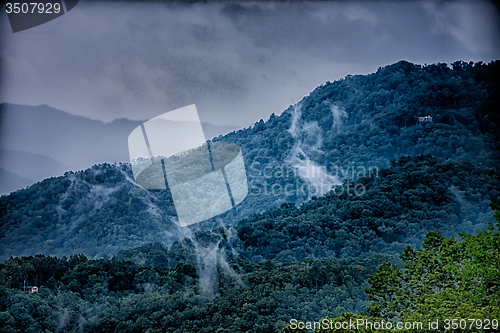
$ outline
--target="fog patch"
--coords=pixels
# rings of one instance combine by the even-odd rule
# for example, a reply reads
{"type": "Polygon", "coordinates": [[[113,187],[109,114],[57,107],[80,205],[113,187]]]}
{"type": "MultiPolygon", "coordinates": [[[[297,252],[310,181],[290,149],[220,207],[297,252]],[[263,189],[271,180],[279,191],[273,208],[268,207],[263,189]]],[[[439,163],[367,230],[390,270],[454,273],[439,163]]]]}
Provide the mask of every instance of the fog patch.
{"type": "MultiPolygon", "coordinates": [[[[308,184],[309,188],[313,188],[316,190],[314,195],[319,196],[325,194],[335,185],[341,184],[339,177],[329,174],[326,169],[326,166],[320,165],[313,160],[325,153],[319,149],[323,144],[323,135],[317,121],[309,122],[302,121],[302,106],[300,102],[293,106],[290,129],[288,131],[295,140],[295,142],[288,156],[284,161],[296,169],[300,178],[308,184]]],[[[336,134],[340,133],[344,119],[346,118],[346,113],[335,105],[331,105],[333,120],[332,131],[336,134]]],[[[308,199],[312,198],[311,190],[308,194],[308,199]]]]}

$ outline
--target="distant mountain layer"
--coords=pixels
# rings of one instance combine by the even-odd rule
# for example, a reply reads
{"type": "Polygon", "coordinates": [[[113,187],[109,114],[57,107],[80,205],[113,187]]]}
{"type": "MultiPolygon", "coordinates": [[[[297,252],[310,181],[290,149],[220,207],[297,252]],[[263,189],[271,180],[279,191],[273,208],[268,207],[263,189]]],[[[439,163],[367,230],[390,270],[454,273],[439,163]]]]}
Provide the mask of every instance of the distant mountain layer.
{"type": "MultiPolygon", "coordinates": [[[[143,121],[134,121],[126,119],[120,119],[107,123],[79,116],[72,115],[45,105],[37,106],[29,106],[9,104],[0,104],[0,166],[23,177],[39,181],[51,176],[62,175],[65,171],[85,169],[99,163],[129,162],[128,141],[128,136],[133,129],[140,125],[143,121]]],[[[212,138],[232,131],[238,128],[231,126],[220,126],[207,123],[202,123],[206,138],[212,138]]]]}
{"type": "MultiPolygon", "coordinates": [[[[71,171],[70,167],[51,158],[41,155],[24,152],[5,149],[0,149],[0,167],[26,179],[34,179],[23,186],[34,184],[34,180],[42,180],[50,177],[63,175],[67,171],[71,171]]],[[[0,186],[1,194],[6,194],[13,190],[16,190],[22,187],[11,187],[8,191],[0,186]]]]}
{"type": "MultiPolygon", "coordinates": [[[[476,225],[482,225],[491,212],[484,206],[486,201],[498,199],[498,189],[489,185],[478,187],[480,183],[489,184],[498,176],[499,154],[499,113],[498,106],[500,61],[487,64],[454,63],[451,68],[443,64],[420,66],[403,61],[385,67],[370,75],[357,75],[320,86],[298,103],[266,121],[262,120],[251,127],[227,134],[213,140],[233,142],[241,147],[247,171],[249,193],[245,200],[234,209],[190,228],[176,228],[176,214],[169,191],[148,191],[138,187],[132,178],[129,165],[97,165],[87,170],[49,179],[0,199],[0,257],[40,253],[62,255],[80,252],[90,256],[113,255],[122,249],[155,241],[170,244],[199,229],[206,230],[229,224],[235,225],[242,219],[288,202],[298,204],[319,197],[337,184],[367,179],[391,166],[390,161],[405,155],[425,154],[435,156],[421,169],[436,173],[431,164],[440,163],[451,169],[443,177],[435,179],[418,193],[409,192],[401,186],[417,186],[418,182],[406,184],[404,180],[412,175],[412,171],[373,186],[390,186],[383,191],[394,192],[392,212],[403,212],[391,221],[383,221],[360,197],[345,207],[350,212],[340,216],[339,227],[348,219],[360,223],[371,223],[369,217],[385,225],[383,240],[390,240],[391,234],[398,235],[399,224],[408,214],[418,217],[423,208],[407,206],[414,198],[420,200],[432,195],[439,188],[441,201],[455,202],[428,221],[426,227],[450,228],[455,223],[462,228],[474,229],[476,225]],[[454,164],[464,168],[471,164],[475,171],[465,180],[454,164]],[[457,204],[475,211],[473,218],[461,217],[457,204]],[[438,220],[451,213],[458,215],[444,224],[438,220]],[[432,122],[419,123],[418,116],[431,116],[432,122]]],[[[274,225],[266,218],[246,220],[241,239],[249,242],[247,255],[257,257],[302,258],[308,254],[299,252],[308,244],[293,238],[294,218],[281,212],[285,224],[274,225]],[[273,252],[279,241],[259,244],[267,238],[253,233],[253,229],[264,232],[269,228],[286,228],[292,240],[282,239],[291,246],[288,252],[273,252]]],[[[343,256],[327,237],[320,251],[343,256]]],[[[369,250],[356,247],[361,236],[351,246],[354,254],[369,250]]],[[[322,217],[319,211],[308,216],[309,224],[322,217]]],[[[382,237],[378,228],[365,230],[367,234],[382,237]]],[[[93,147],[98,144],[89,136],[86,145],[93,147]]],[[[412,241],[417,245],[424,229],[418,229],[419,235],[412,241]]],[[[355,232],[346,227],[346,233],[364,232],[362,228],[355,232]]],[[[436,202],[425,203],[434,210],[436,202]]],[[[380,207],[388,207],[381,200],[380,207]]]]}
{"type": "Polygon", "coordinates": [[[34,181],[29,179],[24,178],[1,167],[0,168],[0,194],[4,194],[9,193],[15,190],[23,188],[33,184],[34,181]]]}

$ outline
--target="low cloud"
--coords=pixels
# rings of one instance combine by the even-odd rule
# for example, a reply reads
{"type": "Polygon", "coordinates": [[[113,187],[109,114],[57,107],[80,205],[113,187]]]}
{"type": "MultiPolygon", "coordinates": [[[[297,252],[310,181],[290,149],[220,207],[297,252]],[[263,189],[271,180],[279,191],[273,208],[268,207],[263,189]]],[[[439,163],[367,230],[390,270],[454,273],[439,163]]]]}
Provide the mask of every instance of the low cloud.
{"type": "Polygon", "coordinates": [[[2,81],[0,101],[31,105],[46,104],[68,112],[106,121],[124,117],[144,120],[176,108],[196,103],[203,122],[247,126],[273,112],[277,114],[327,80],[332,81],[348,74],[369,73],[384,65],[403,59],[418,63],[491,60],[499,58],[500,51],[496,41],[499,36],[498,13],[493,5],[487,2],[436,3],[432,2],[301,2],[177,3],[89,2],[81,1],[75,9],[60,18],[24,32],[12,34],[6,18],[0,22],[2,81]]]}

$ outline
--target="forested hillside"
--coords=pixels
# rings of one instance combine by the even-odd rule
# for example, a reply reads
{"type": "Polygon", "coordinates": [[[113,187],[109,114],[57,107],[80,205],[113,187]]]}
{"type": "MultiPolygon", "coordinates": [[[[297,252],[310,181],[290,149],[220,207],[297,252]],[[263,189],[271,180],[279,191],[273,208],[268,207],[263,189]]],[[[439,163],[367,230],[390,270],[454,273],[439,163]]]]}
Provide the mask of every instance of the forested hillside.
{"type": "MultiPolygon", "coordinates": [[[[500,225],[500,205],[492,202],[492,207],[497,210],[495,215],[496,225],[490,223],[487,229],[473,234],[461,233],[462,242],[454,238],[444,238],[440,232],[428,232],[422,248],[417,250],[408,246],[400,256],[404,263],[405,268],[401,269],[388,262],[381,265],[375,274],[367,280],[372,285],[366,291],[372,303],[367,309],[369,315],[361,314],[345,313],[333,319],[325,318],[321,321],[324,325],[315,327],[314,333],[350,332],[389,332],[395,329],[404,332],[431,332],[444,331],[467,332],[497,332],[500,327],[500,254],[500,234],[497,229],[500,225]],[[355,329],[342,329],[341,324],[350,320],[356,322],[355,329]]],[[[289,326],[284,332],[298,331],[289,326]]],[[[307,327],[306,322],[299,326],[307,327]]]]}
{"type": "Polygon", "coordinates": [[[239,238],[244,243],[244,252],[248,259],[254,258],[300,260],[307,257],[364,257],[377,253],[392,255],[401,253],[406,245],[410,245],[419,248],[428,230],[442,230],[446,236],[456,235],[460,232],[472,232],[485,229],[492,216],[489,203],[500,199],[500,178],[494,169],[475,166],[467,162],[458,163],[448,162],[429,156],[421,155],[410,157],[403,157],[392,163],[390,168],[382,169],[378,177],[364,177],[353,183],[346,182],[321,197],[315,197],[298,208],[293,204],[284,204],[279,208],[273,208],[264,213],[242,220],[237,227],[239,238]]]}
{"type": "Polygon", "coordinates": [[[449,67],[443,64],[420,66],[401,61],[367,76],[353,76],[320,86],[296,105],[249,128],[213,139],[237,143],[243,151],[250,193],[238,207],[211,220],[184,229],[178,225],[170,191],[146,190],[135,185],[129,164],[102,164],[83,170],[48,179],[0,199],[0,332],[284,332],[307,332],[297,326],[300,321],[312,323],[325,319],[333,327],[310,327],[317,332],[336,332],[335,323],[353,320],[427,323],[452,317],[480,319],[482,324],[499,316],[499,227],[490,223],[500,200],[498,83],[500,61],[486,65],[458,62],[449,67]],[[30,294],[22,291],[23,285],[38,286],[40,291],[30,294]],[[418,116],[432,116],[432,121],[419,123],[418,116]]]}
{"type": "Polygon", "coordinates": [[[40,256],[11,259],[0,265],[0,331],[5,332],[27,331],[40,332],[44,331],[123,332],[184,332],[198,331],[209,332],[279,332],[291,318],[306,315],[315,318],[319,315],[335,316],[347,311],[362,311],[369,303],[364,291],[368,286],[366,280],[382,261],[381,257],[360,261],[338,261],[334,259],[306,260],[294,263],[277,261],[267,261],[259,264],[239,261],[231,262],[231,268],[226,268],[221,264],[205,270],[193,262],[187,261],[174,266],[150,265],[139,265],[131,261],[107,260],[90,260],[82,256],[75,255],[68,259],[40,256]],[[37,294],[26,295],[16,287],[22,285],[24,278],[43,286],[37,294]]]}
{"type": "MultiPolygon", "coordinates": [[[[43,256],[12,258],[0,265],[0,328],[2,332],[78,331],[83,332],[247,332],[307,332],[306,327],[319,333],[342,332],[377,332],[382,330],[366,328],[363,324],[356,330],[337,328],[334,324],[360,320],[388,324],[423,322],[425,327],[405,330],[412,332],[441,332],[448,325],[473,325],[473,329],[454,329],[461,332],[495,331],[498,326],[500,294],[498,283],[499,275],[500,235],[491,222],[488,228],[475,234],[461,234],[463,241],[444,237],[438,232],[428,232],[421,250],[407,246],[399,258],[375,255],[369,258],[341,260],[330,258],[314,259],[310,258],[295,262],[274,259],[257,262],[245,261],[231,256],[230,236],[223,230],[198,233],[194,239],[175,243],[170,249],[159,243],[151,244],[121,252],[115,258],[92,260],[81,255],[59,258],[43,256]],[[26,294],[20,288],[27,281],[41,287],[37,293],[26,294]],[[440,322],[437,330],[428,328],[428,323],[440,322]],[[455,322],[444,320],[458,318],[455,322]]],[[[500,223],[499,205],[491,205],[497,209],[496,218],[500,223]]]]}
{"type": "Polygon", "coordinates": [[[248,218],[239,229],[239,233],[248,248],[244,255],[268,258],[300,259],[310,256],[334,255],[341,257],[348,252],[357,255],[376,252],[397,253],[408,242],[419,245],[428,228],[442,227],[454,231],[481,229],[489,213],[485,202],[498,196],[497,180],[499,119],[498,112],[498,82],[500,61],[488,64],[456,62],[449,66],[442,64],[422,66],[402,61],[383,68],[372,74],[351,76],[320,86],[296,105],[253,126],[215,139],[237,143],[242,149],[249,182],[249,195],[240,205],[226,213],[193,227],[178,229],[169,191],[148,191],[134,185],[129,164],[104,164],[82,171],[68,173],[61,177],[47,179],[28,188],[0,198],[0,260],[13,255],[33,255],[37,253],[62,256],[80,253],[98,259],[102,254],[115,255],[119,250],[155,241],[171,244],[198,230],[209,230],[226,225],[235,225],[242,219],[289,202],[299,204],[327,192],[333,185],[348,187],[359,180],[368,194],[357,197],[331,195],[321,199],[329,213],[316,210],[307,219],[322,213],[329,223],[321,222],[316,227],[322,232],[314,246],[304,246],[304,231],[290,231],[293,224],[303,224],[304,214],[289,204],[271,212],[289,217],[268,222],[265,216],[248,218]],[[420,162],[401,160],[392,167],[403,169],[394,177],[381,171],[390,166],[390,161],[404,155],[431,154],[420,162]],[[264,236],[256,243],[259,231],[273,226],[287,236],[277,238],[273,244],[264,236]],[[343,231],[353,236],[343,251],[337,243],[327,240],[334,235],[341,240],[343,231]],[[417,117],[430,115],[434,121],[420,124],[417,117]],[[360,223],[367,233],[351,234],[360,223]],[[392,201],[390,214],[386,214],[386,200],[392,201]],[[419,169],[420,164],[429,170],[430,175],[419,169]],[[371,207],[360,208],[368,199],[371,207]],[[330,213],[341,206],[340,212],[330,213]]]}

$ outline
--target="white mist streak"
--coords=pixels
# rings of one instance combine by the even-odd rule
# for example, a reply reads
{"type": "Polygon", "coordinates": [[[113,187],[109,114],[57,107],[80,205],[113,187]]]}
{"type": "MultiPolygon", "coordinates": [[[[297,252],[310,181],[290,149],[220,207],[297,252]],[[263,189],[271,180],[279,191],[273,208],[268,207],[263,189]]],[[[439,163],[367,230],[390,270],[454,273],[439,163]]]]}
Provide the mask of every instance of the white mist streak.
{"type": "MultiPolygon", "coordinates": [[[[229,265],[224,250],[219,246],[222,241],[222,235],[216,235],[220,238],[215,242],[209,242],[205,246],[199,243],[195,234],[196,228],[181,226],[178,217],[169,216],[170,220],[175,227],[164,231],[165,240],[164,244],[170,247],[175,241],[180,241],[183,239],[189,239],[194,246],[194,252],[197,264],[196,268],[202,288],[200,293],[207,299],[213,299],[218,291],[218,268],[234,277],[239,284],[244,285],[239,277],[229,265]]],[[[153,203],[152,196],[150,192],[138,186],[132,178],[122,171],[127,181],[134,185],[143,195],[138,196],[143,203],[148,206],[147,211],[152,215],[157,215],[160,209],[153,203]]],[[[235,237],[234,233],[231,228],[224,227],[224,232],[228,238],[235,237]]]]}
{"type": "Polygon", "coordinates": [[[347,117],[347,114],[345,110],[341,109],[336,105],[332,104],[329,102],[327,102],[330,107],[332,114],[333,118],[333,122],[332,127],[333,135],[337,135],[341,133],[342,127],[344,121],[347,117]]]}
{"type": "MultiPolygon", "coordinates": [[[[292,121],[288,131],[296,141],[285,161],[298,171],[298,175],[309,185],[309,199],[314,195],[322,195],[329,191],[333,186],[341,183],[339,178],[328,173],[325,166],[321,166],[311,160],[310,157],[315,157],[324,153],[319,149],[323,143],[323,138],[321,130],[316,121],[301,124],[301,104],[297,103],[293,108],[292,115],[292,121]]],[[[346,116],[345,111],[338,108],[336,105],[330,106],[333,117],[332,134],[336,135],[340,133],[343,120],[346,116]]]]}

